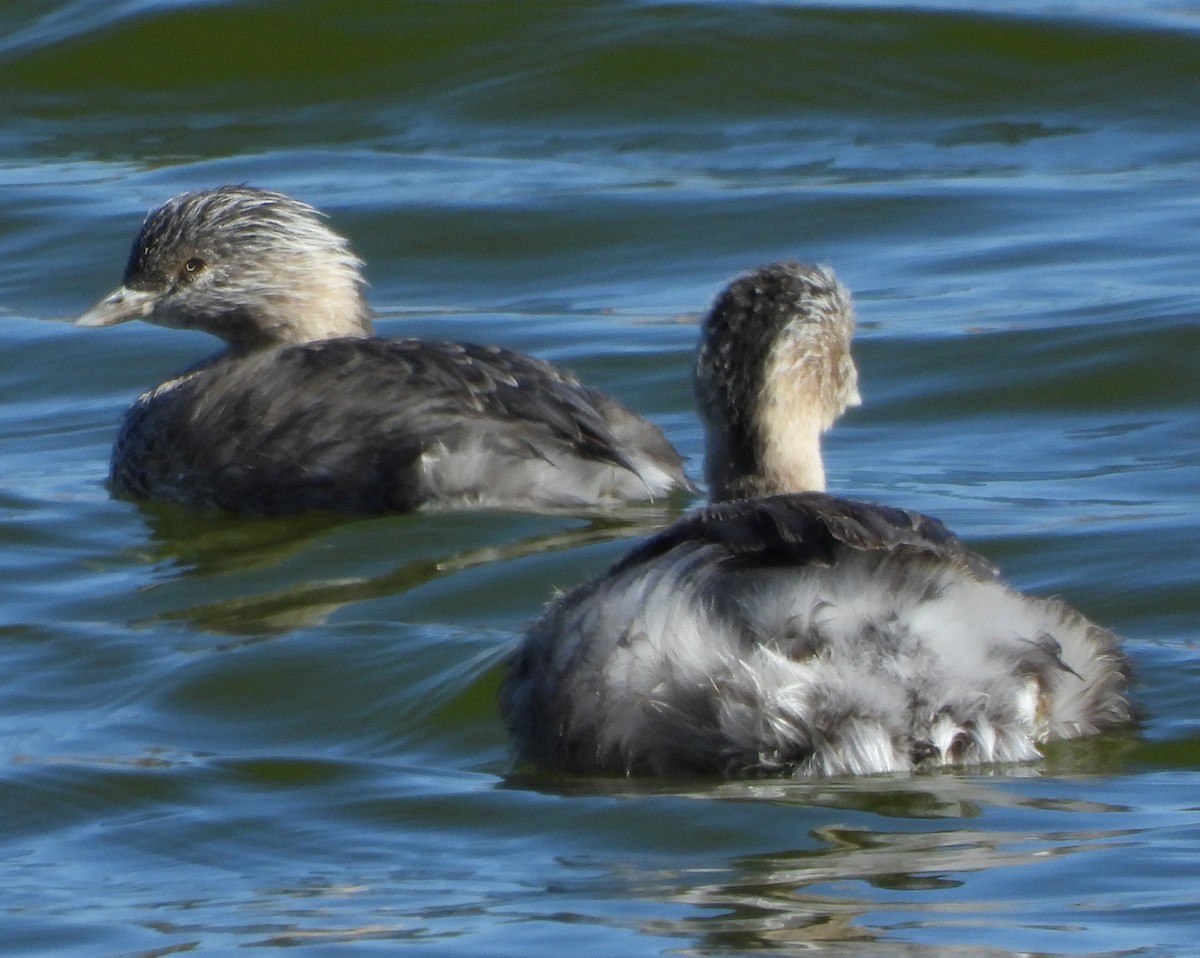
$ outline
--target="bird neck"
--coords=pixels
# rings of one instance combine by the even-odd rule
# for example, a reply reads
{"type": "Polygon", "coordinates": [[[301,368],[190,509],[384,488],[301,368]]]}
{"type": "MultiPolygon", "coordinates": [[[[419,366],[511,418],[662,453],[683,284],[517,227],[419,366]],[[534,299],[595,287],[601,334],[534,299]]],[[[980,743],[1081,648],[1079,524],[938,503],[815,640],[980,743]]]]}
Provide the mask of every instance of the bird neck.
{"type": "Polygon", "coordinates": [[[358,271],[346,268],[332,268],[326,263],[322,263],[295,279],[290,292],[284,296],[283,309],[277,310],[275,327],[285,342],[305,342],[339,337],[370,336],[373,330],[369,309],[362,292],[363,282],[358,271]]]}
{"type": "Polygon", "coordinates": [[[354,270],[330,269],[326,262],[308,269],[288,272],[286,282],[279,282],[277,274],[270,287],[261,291],[252,310],[244,307],[211,322],[208,329],[226,341],[232,354],[245,354],[262,348],[350,337],[359,338],[374,335],[371,314],[362,292],[362,279],[354,270]]]}
{"type": "Polygon", "coordinates": [[[756,428],[733,435],[730,430],[712,426],[707,430],[706,477],[710,499],[714,502],[803,491],[825,491],[826,480],[820,441],[822,429],[812,416],[799,415],[778,398],[764,400],[756,418],[756,428]]]}
{"type": "Polygon", "coordinates": [[[698,391],[707,432],[706,476],[712,501],[806,491],[825,491],[826,483],[820,436],[832,425],[847,403],[842,389],[831,384],[825,351],[812,349],[804,330],[802,336],[780,336],[758,366],[759,372],[731,374],[727,369],[698,391]]]}

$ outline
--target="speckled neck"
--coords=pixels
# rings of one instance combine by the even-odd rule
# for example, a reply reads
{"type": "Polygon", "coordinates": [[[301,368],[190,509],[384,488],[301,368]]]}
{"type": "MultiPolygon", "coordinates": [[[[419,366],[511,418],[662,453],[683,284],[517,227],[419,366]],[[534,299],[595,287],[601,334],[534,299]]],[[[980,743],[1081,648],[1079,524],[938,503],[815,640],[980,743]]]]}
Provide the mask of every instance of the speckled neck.
{"type": "Polygon", "coordinates": [[[855,318],[848,294],[827,269],[781,262],[736,279],[718,298],[705,323],[696,365],[696,398],[706,430],[705,474],[712,502],[789,492],[824,490],[826,485],[820,437],[849,405],[858,403],[857,374],[849,350],[855,318]]]}

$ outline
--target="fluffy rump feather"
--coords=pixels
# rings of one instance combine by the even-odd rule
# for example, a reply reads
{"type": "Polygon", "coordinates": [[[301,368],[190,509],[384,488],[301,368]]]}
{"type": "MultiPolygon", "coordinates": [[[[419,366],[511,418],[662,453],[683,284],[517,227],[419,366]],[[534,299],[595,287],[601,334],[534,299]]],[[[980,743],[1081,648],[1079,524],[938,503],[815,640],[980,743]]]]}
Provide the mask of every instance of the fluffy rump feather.
{"type": "Polygon", "coordinates": [[[837,775],[909,770],[930,765],[1014,762],[1036,759],[1040,742],[1090,733],[1128,721],[1125,662],[1114,637],[1055,600],[1030,599],[1012,591],[937,522],[917,514],[812,494],[722,504],[699,511],[652,539],[604,575],[553,602],[516,655],[503,691],[502,703],[522,757],[539,765],[582,772],[837,775]]]}

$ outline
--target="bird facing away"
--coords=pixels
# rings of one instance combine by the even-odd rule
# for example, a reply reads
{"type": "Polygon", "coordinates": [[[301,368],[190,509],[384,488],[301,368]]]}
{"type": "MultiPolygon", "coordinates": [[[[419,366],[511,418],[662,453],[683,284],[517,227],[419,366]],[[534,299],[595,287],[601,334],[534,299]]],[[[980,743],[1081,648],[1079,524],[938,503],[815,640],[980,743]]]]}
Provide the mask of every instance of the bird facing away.
{"type": "Polygon", "coordinates": [[[819,436],[859,397],[850,347],[854,318],[849,295],[828,269],[780,262],[739,277],[719,296],[704,324],[695,371],[696,396],[707,435],[706,470],[712,501],[637,547],[607,571],[552,602],[511,659],[501,703],[521,760],[551,770],[609,774],[852,775],[1033,760],[1043,742],[1086,735],[1128,723],[1127,664],[1116,637],[1057,600],[1027,597],[1006,586],[990,563],[968,549],[938,521],[913,512],[825,495],[819,436]]]}
{"type": "Polygon", "coordinates": [[[146,392],[128,410],[114,447],[109,482],[114,495],[250,514],[289,514],[311,509],[367,513],[449,508],[488,508],[545,511],[603,508],[632,500],[655,500],[677,490],[694,492],[679,456],[660,430],[600,391],[587,387],[546,362],[502,347],[374,336],[359,261],[313,207],[280,193],[239,185],[179,194],[148,214],[132,247],[122,285],[77,319],[76,325],[96,328],[138,319],[166,327],[202,330],[223,340],[225,350],[146,392]]]}

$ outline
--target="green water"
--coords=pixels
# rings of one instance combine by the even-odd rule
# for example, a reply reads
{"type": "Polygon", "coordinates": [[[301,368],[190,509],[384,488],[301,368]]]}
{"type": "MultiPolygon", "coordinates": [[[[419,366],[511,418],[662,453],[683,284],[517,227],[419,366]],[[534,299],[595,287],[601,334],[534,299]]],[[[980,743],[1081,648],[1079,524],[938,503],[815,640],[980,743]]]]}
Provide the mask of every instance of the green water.
{"type": "Polygon", "coordinates": [[[541,955],[1200,955],[1200,727],[1197,722],[1200,505],[1200,8],[1195,3],[923,4],[415,2],[81,2],[11,4],[0,13],[0,912],[0,954],[140,956],[290,948],[304,954],[541,955]],[[938,514],[1027,591],[1059,595],[1126,637],[1145,721],[1137,733],[1055,747],[1038,766],[964,774],[801,783],[557,781],[513,775],[494,699],[504,657],[550,595],[601,569],[665,514],[639,509],[623,523],[504,514],[250,521],[110,501],[102,484],[118,419],[134,395],[215,348],[201,336],[139,326],[79,331],[64,323],[116,284],[142,213],[182,189],[239,181],[286,190],[324,209],[365,260],[381,331],[504,343],[561,363],[660,423],[700,477],[701,441],[688,383],[697,316],[734,272],[780,256],[826,261],[856,293],[864,402],[831,433],[827,461],[834,490],[938,514]]]}

